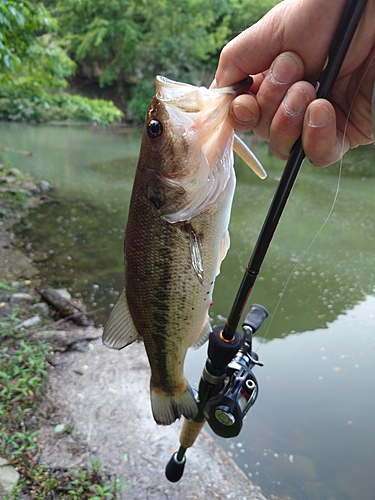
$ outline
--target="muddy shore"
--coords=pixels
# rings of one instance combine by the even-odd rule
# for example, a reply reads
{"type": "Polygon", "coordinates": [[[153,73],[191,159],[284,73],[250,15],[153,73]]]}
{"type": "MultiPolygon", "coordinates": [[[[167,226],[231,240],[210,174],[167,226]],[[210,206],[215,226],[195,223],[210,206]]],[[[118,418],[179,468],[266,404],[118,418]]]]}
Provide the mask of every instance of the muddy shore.
{"type": "MultiPolygon", "coordinates": [[[[119,477],[126,487],[115,497],[127,500],[146,499],[191,500],[210,499],[266,500],[259,490],[213,440],[204,429],[194,447],[187,452],[187,462],[183,478],[177,483],[170,483],[165,477],[165,467],[171,455],[178,447],[180,421],[168,427],[157,426],[152,417],[149,400],[149,368],[143,345],[137,343],[123,351],[118,352],[107,349],[101,345],[101,330],[93,327],[81,329],[63,324],[57,330],[66,340],[62,347],[56,340],[56,329],[33,330],[32,335],[36,338],[44,338],[52,342],[52,350],[49,360],[49,379],[45,395],[36,415],[39,429],[38,442],[39,446],[38,461],[53,469],[74,470],[81,465],[87,465],[92,460],[100,460],[108,476],[113,480],[119,477]],[[56,428],[59,424],[64,431],[56,434],[56,428]],[[69,343],[71,336],[82,340],[69,343]]],[[[0,207],[7,216],[0,219],[0,282],[22,281],[27,284],[26,292],[34,298],[23,305],[30,308],[38,299],[34,289],[38,282],[38,272],[30,258],[13,246],[12,224],[23,216],[27,208],[41,202],[44,195],[32,182],[28,187],[23,184],[22,189],[28,190],[27,201],[22,207],[11,207],[0,192],[0,207]]],[[[1,310],[5,314],[12,306],[11,300],[1,310]]]]}

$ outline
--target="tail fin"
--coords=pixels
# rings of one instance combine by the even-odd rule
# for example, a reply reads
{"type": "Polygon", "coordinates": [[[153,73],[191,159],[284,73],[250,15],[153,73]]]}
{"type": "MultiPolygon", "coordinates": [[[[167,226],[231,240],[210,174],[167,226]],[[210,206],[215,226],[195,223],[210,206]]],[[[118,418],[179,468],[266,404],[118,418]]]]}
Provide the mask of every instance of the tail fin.
{"type": "Polygon", "coordinates": [[[162,425],[169,425],[171,424],[182,415],[188,419],[192,419],[198,414],[198,408],[192,391],[188,383],[186,383],[186,387],[183,393],[170,394],[157,392],[153,387],[151,382],[150,386],[152,413],[157,424],[162,425]]]}

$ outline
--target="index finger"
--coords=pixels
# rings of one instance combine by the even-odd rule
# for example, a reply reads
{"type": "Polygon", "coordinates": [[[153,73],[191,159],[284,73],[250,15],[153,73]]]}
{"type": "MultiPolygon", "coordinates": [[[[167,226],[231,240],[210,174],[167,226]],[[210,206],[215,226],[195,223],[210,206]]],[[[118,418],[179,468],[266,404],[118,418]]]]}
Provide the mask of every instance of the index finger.
{"type": "Polygon", "coordinates": [[[252,40],[256,39],[258,30],[256,24],[239,35],[228,43],[223,49],[221,53],[218,66],[215,77],[216,86],[221,87],[229,86],[245,78],[249,75],[255,75],[269,68],[273,60],[279,53],[278,49],[270,50],[269,45],[267,50],[258,61],[256,55],[257,51],[252,40]]]}
{"type": "Polygon", "coordinates": [[[229,86],[249,75],[256,75],[269,69],[273,61],[280,53],[289,51],[297,53],[304,60],[306,75],[313,77],[318,77],[324,65],[327,53],[344,4],[342,0],[335,2],[326,2],[326,0],[306,0],[302,3],[284,0],[265,15],[260,21],[244,31],[225,46],[221,54],[215,78],[217,87],[229,86]]]}

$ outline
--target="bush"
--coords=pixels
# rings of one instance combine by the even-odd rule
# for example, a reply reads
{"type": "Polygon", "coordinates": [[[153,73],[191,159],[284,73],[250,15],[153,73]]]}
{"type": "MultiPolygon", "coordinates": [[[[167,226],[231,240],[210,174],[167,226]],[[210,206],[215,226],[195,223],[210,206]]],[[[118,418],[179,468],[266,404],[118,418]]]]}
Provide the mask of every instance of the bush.
{"type": "Polygon", "coordinates": [[[121,120],[123,114],[119,109],[114,106],[113,102],[100,99],[95,100],[76,95],[71,95],[66,93],[55,95],[49,95],[29,97],[11,97],[8,92],[8,96],[0,98],[0,120],[16,121],[38,123],[49,121],[64,121],[68,120],[89,122],[104,126],[108,126],[121,120]]]}

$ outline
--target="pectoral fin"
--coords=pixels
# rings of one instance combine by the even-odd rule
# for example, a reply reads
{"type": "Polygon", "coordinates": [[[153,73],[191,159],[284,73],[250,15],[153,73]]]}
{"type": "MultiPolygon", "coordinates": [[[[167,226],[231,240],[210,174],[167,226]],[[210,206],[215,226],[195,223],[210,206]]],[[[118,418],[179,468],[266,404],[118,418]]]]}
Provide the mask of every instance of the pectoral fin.
{"type": "Polygon", "coordinates": [[[219,256],[217,263],[216,277],[220,272],[220,270],[221,264],[224,259],[225,258],[230,246],[230,238],[229,231],[226,231],[226,232],[222,238],[220,245],[220,249],[219,256]]]}
{"type": "Polygon", "coordinates": [[[211,331],[212,329],[210,319],[207,315],[207,319],[197,339],[192,346],[193,349],[197,349],[201,347],[208,339],[211,331]]]}
{"type": "Polygon", "coordinates": [[[128,306],[125,289],[120,296],[110,315],[103,332],[102,339],[103,344],[108,347],[114,349],[121,349],[125,347],[141,337],[138,332],[131,316],[128,306]]]}
{"type": "Polygon", "coordinates": [[[234,137],[233,149],[242,160],[262,179],[266,178],[267,174],[263,167],[256,157],[246,144],[235,134],[234,137]]]}

